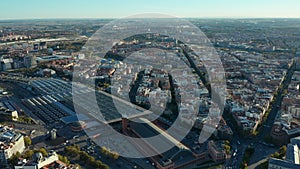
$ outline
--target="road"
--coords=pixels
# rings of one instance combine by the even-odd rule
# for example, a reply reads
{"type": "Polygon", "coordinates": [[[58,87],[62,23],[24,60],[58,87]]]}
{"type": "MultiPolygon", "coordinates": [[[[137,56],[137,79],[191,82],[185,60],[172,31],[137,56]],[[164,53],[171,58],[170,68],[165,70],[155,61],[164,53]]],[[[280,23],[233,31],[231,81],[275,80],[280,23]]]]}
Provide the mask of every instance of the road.
{"type": "MultiPolygon", "coordinates": [[[[267,119],[259,130],[260,130],[258,136],[250,138],[246,138],[242,136],[241,137],[235,129],[236,126],[235,126],[231,123],[230,127],[234,130],[234,134],[231,145],[232,149],[237,149],[237,155],[231,159],[230,160],[226,166],[226,167],[239,168],[241,163],[242,163],[244,153],[246,149],[249,145],[252,146],[256,145],[255,146],[255,150],[253,156],[252,154],[253,160],[251,159],[250,163],[255,163],[260,160],[265,158],[270,154],[274,152],[274,148],[266,146],[261,143],[261,140],[264,140],[265,136],[270,134],[272,128],[271,128],[274,122],[281,104],[283,98],[282,94],[285,88],[286,89],[287,88],[291,80],[294,70],[294,65],[295,67],[294,63],[288,70],[286,75],[282,84],[283,87],[278,90],[278,93],[272,106],[271,109],[270,113],[267,119]]],[[[206,79],[203,78],[200,71],[193,62],[185,50],[183,50],[184,55],[185,55],[191,64],[191,66],[195,69],[196,73],[200,76],[202,81],[205,85],[206,79]]],[[[226,121],[228,120],[227,118],[226,121]]]]}
{"type": "Polygon", "coordinates": [[[262,128],[256,140],[263,140],[266,135],[270,134],[272,127],[272,126],[274,122],[278,112],[281,106],[281,105],[283,98],[283,91],[288,88],[289,83],[290,84],[292,76],[293,76],[295,64],[293,64],[289,70],[288,70],[285,78],[282,84],[283,87],[280,89],[279,90],[271,109],[271,110],[266,122],[263,124],[265,124],[262,128]]]}
{"type": "Polygon", "coordinates": [[[271,133],[272,126],[276,118],[279,108],[280,110],[282,100],[283,98],[283,91],[288,88],[289,83],[290,84],[291,80],[294,70],[294,63],[288,70],[283,82],[282,83],[283,87],[278,90],[278,93],[274,101],[269,115],[267,119],[258,130],[259,130],[259,134],[256,137],[246,138],[240,135],[239,134],[235,127],[229,119],[226,119],[226,121],[229,121],[229,125],[233,130],[234,135],[231,143],[232,149],[237,149],[237,157],[234,158],[236,159],[232,159],[230,160],[234,162],[225,166],[228,168],[232,167],[233,168],[239,168],[241,163],[242,163],[243,156],[246,149],[249,145],[254,147],[255,149],[250,161],[250,165],[254,164],[266,158],[271,154],[273,153],[278,149],[270,145],[265,145],[264,146],[263,141],[267,135],[271,133]],[[239,141],[239,145],[237,141],[239,141]]]}
{"type": "Polygon", "coordinates": [[[250,165],[250,166],[247,167],[250,169],[254,169],[261,164],[269,160],[267,159],[269,158],[265,158],[255,163],[250,165]]]}

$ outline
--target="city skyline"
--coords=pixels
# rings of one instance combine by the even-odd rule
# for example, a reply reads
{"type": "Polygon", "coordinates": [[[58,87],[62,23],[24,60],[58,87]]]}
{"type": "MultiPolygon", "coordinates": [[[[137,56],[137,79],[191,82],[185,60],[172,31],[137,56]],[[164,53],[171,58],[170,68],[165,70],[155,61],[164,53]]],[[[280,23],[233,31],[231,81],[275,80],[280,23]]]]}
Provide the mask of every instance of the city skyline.
{"type": "Polygon", "coordinates": [[[43,1],[33,0],[1,1],[0,20],[0,169],[36,169],[45,168],[68,169],[201,169],[207,168],[218,169],[276,169],[280,168],[291,169],[300,168],[300,14],[297,8],[300,4],[300,0],[254,0],[250,1],[226,0],[157,0],[147,1],[129,0],[125,1],[117,0],[62,0],[43,1]]]}
{"type": "Polygon", "coordinates": [[[68,0],[62,2],[57,0],[49,1],[48,2],[30,1],[13,0],[2,2],[2,6],[7,8],[2,8],[0,12],[0,20],[15,19],[45,19],[68,18],[121,18],[142,13],[160,13],[183,18],[300,18],[300,14],[297,8],[300,4],[300,2],[295,0],[289,0],[289,3],[281,0],[268,0],[260,1],[256,0],[248,2],[233,0],[226,1],[214,0],[208,2],[192,0],[188,3],[181,0],[168,0],[162,1],[154,0],[150,2],[142,2],[135,0],[131,0],[126,3],[120,0],[104,1],[99,1],[93,0],[84,2],[77,0],[72,1],[68,0]],[[9,8],[10,6],[14,8],[9,8]]]}

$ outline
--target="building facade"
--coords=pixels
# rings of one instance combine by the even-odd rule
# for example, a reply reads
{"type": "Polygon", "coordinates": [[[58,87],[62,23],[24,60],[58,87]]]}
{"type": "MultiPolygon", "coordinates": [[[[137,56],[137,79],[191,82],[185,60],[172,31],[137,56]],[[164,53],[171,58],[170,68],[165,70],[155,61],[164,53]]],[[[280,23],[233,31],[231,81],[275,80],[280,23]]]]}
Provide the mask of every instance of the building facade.
{"type": "Polygon", "coordinates": [[[10,157],[18,152],[21,153],[23,152],[25,148],[24,137],[19,133],[17,133],[5,126],[0,126],[0,164],[6,165],[7,163],[7,161],[10,157]]]}

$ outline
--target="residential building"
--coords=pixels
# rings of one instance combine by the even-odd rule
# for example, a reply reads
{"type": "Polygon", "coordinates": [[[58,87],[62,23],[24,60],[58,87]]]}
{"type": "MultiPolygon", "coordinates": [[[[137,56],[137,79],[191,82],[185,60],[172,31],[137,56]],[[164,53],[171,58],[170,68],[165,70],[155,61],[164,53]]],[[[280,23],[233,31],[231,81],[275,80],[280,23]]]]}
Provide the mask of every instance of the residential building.
{"type": "Polygon", "coordinates": [[[44,156],[40,153],[35,153],[32,158],[33,160],[20,159],[22,160],[18,162],[18,164],[13,168],[18,169],[48,169],[52,168],[59,169],[71,169],[71,167],[69,167],[64,163],[59,160],[58,156],[55,152],[51,152],[47,157],[42,157],[44,156]]]}
{"type": "Polygon", "coordinates": [[[216,162],[223,161],[226,159],[226,154],[225,150],[223,146],[223,143],[219,142],[216,142],[212,140],[208,142],[208,150],[209,154],[213,160],[214,161],[216,162]]]}
{"type": "Polygon", "coordinates": [[[1,126],[0,124],[0,165],[3,164],[3,165],[7,164],[7,161],[12,155],[17,153],[17,152],[21,153],[24,151],[25,147],[24,139],[22,135],[21,134],[14,131],[13,129],[6,126],[1,126]]]}
{"type": "Polygon", "coordinates": [[[300,136],[290,139],[291,143],[287,145],[286,156],[286,157],[284,160],[278,159],[273,158],[269,159],[269,164],[268,169],[293,169],[300,168],[300,136]]]}

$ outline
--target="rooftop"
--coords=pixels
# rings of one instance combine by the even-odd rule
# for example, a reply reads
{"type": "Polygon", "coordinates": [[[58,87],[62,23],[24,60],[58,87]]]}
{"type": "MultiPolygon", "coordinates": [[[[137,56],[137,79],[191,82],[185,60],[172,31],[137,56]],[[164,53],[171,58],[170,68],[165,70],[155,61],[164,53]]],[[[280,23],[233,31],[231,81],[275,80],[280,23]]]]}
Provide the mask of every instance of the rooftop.
{"type": "Polygon", "coordinates": [[[0,124],[0,150],[2,150],[9,149],[14,143],[15,142],[22,136],[20,133],[16,133],[13,129],[6,126],[1,126],[0,124]]]}

